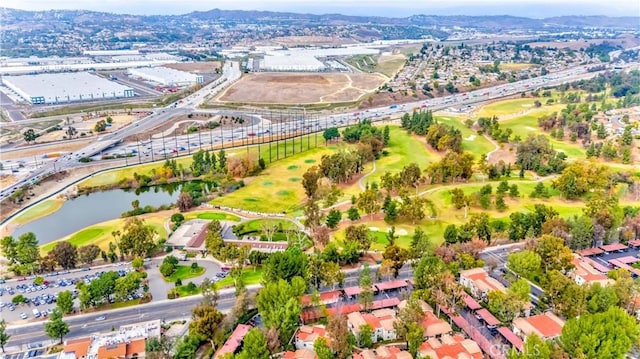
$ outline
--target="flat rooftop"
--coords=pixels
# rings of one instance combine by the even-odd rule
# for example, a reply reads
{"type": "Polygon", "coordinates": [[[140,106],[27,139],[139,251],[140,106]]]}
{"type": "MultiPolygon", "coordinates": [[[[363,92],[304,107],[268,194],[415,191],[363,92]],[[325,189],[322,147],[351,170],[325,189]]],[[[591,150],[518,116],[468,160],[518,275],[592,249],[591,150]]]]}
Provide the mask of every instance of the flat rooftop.
{"type": "Polygon", "coordinates": [[[84,100],[98,99],[106,97],[121,96],[125,90],[132,90],[131,88],[92,74],[88,72],[72,72],[70,73],[59,73],[13,76],[4,76],[1,81],[6,84],[11,84],[22,91],[24,96],[33,97],[44,97],[48,103],[55,102],[57,97],[61,101],[66,101],[67,95],[72,100],[76,100],[80,94],[84,100]]]}
{"type": "Polygon", "coordinates": [[[157,79],[161,79],[165,83],[174,83],[197,82],[198,75],[187,72],[177,70],[164,67],[148,67],[144,68],[140,68],[130,69],[129,72],[132,76],[139,76],[144,78],[148,78],[152,80],[157,79]]]}
{"type": "Polygon", "coordinates": [[[166,243],[167,245],[188,247],[189,243],[194,237],[196,237],[205,230],[210,222],[206,220],[191,220],[184,223],[174,232],[166,243]]]}

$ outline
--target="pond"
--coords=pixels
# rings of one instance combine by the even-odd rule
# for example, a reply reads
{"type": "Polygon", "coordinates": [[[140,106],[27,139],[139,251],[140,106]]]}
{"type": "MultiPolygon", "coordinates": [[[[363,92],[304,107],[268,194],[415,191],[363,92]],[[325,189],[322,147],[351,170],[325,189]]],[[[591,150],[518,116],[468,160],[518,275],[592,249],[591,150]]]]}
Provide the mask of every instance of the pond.
{"type": "MultiPolygon", "coordinates": [[[[122,213],[132,209],[132,202],[137,200],[141,208],[148,205],[156,207],[175,203],[183,186],[200,186],[202,183],[171,184],[127,190],[119,189],[90,193],[65,202],[59,210],[47,216],[35,220],[17,228],[12,235],[16,238],[22,234],[29,232],[33,232],[41,245],[57,240],[92,225],[121,217],[122,213]]],[[[204,186],[209,190],[213,187],[208,184],[204,186]]]]}

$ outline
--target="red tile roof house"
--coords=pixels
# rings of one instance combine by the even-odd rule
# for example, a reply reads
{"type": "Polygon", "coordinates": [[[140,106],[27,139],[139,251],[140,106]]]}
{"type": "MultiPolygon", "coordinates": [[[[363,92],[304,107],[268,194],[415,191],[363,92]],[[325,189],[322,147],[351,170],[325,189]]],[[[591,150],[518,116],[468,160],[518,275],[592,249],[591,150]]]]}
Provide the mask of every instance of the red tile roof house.
{"type": "MultiPolygon", "coordinates": [[[[419,303],[424,314],[423,319],[421,323],[424,329],[424,339],[436,337],[447,334],[452,332],[452,328],[450,324],[446,321],[439,318],[433,313],[433,309],[430,305],[423,301],[419,299],[419,303]]],[[[404,300],[398,304],[398,309],[401,310],[406,306],[406,300],[404,300]]]]}
{"type": "Polygon", "coordinates": [[[235,353],[241,345],[245,336],[249,330],[253,328],[252,326],[248,325],[239,324],[235,329],[232,334],[229,338],[219,350],[215,353],[214,358],[219,358],[225,354],[230,353],[235,353]]]}
{"type": "Polygon", "coordinates": [[[375,349],[365,350],[359,353],[354,353],[352,357],[354,359],[412,359],[411,354],[396,347],[392,346],[383,346],[375,349]]]}
{"type": "Polygon", "coordinates": [[[327,335],[326,330],[324,325],[314,325],[312,326],[304,325],[300,327],[295,336],[295,349],[313,349],[314,344],[317,339],[322,337],[330,344],[330,340],[327,335]]]}
{"type": "Polygon", "coordinates": [[[432,338],[423,343],[420,347],[418,353],[418,358],[445,359],[482,359],[483,355],[481,350],[477,343],[470,339],[466,339],[462,336],[458,334],[453,335],[446,335],[440,338],[441,339],[432,338]]]}
{"type": "Polygon", "coordinates": [[[516,318],[513,322],[513,332],[521,337],[525,340],[528,335],[535,334],[545,340],[552,339],[560,336],[564,325],[566,322],[551,312],[546,312],[546,313],[524,318],[516,318]]]}
{"type": "Polygon", "coordinates": [[[396,312],[391,309],[378,309],[380,310],[375,310],[370,313],[364,313],[356,312],[347,314],[348,327],[357,339],[359,336],[361,326],[368,324],[373,330],[371,339],[374,344],[380,340],[394,340],[398,337],[393,324],[396,320],[396,312]]]}
{"type": "MultiPolygon", "coordinates": [[[[506,292],[506,287],[497,280],[489,276],[483,268],[472,268],[474,269],[465,270],[460,272],[460,284],[469,289],[472,296],[481,301],[487,301],[489,292],[494,291],[506,292]]],[[[530,302],[526,302],[522,314],[525,316],[529,316],[533,306],[530,302]]]]}
{"type": "Polygon", "coordinates": [[[299,349],[294,352],[289,351],[285,352],[281,358],[284,359],[316,359],[317,357],[314,351],[310,349],[299,349]]]}
{"type": "Polygon", "coordinates": [[[480,300],[486,301],[489,292],[495,290],[505,292],[506,288],[497,280],[489,276],[483,268],[476,268],[472,269],[460,271],[460,284],[469,289],[473,297],[480,300]]]}
{"type": "Polygon", "coordinates": [[[585,261],[583,261],[581,257],[576,255],[572,261],[574,267],[568,274],[569,278],[572,278],[578,285],[598,283],[604,286],[611,284],[613,281],[604,274],[595,268],[589,263],[585,261]]]}
{"type": "MultiPolygon", "coordinates": [[[[340,301],[342,297],[342,292],[338,290],[333,291],[319,293],[319,304],[322,305],[334,304],[340,301]]],[[[313,295],[307,294],[301,298],[303,308],[304,307],[308,307],[313,305],[312,301],[313,295]]]]}

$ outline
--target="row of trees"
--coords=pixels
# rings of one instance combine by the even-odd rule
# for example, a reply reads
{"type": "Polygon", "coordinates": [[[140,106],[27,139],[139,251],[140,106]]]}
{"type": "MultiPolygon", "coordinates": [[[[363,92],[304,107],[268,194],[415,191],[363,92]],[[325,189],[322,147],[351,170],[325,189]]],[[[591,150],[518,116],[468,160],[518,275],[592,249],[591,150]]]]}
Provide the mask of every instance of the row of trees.
{"type": "Polygon", "coordinates": [[[105,262],[110,259],[114,263],[118,258],[131,257],[146,257],[157,248],[156,233],[152,226],[146,224],[144,220],[137,217],[129,217],[125,222],[122,231],[118,230],[111,233],[115,240],[109,243],[109,249],[106,253],[94,244],[78,247],[66,241],[57,242],[53,249],[44,256],[40,256],[39,244],[35,235],[31,232],[23,234],[16,239],[9,235],[0,240],[0,249],[11,265],[11,270],[18,275],[32,274],[52,271],[56,268],[70,269],[75,268],[78,263],[91,265],[100,255],[105,262]],[[115,251],[119,250],[119,257],[115,251]]]}
{"type": "Polygon", "coordinates": [[[84,282],[78,282],[76,287],[79,291],[78,297],[80,302],[81,309],[99,306],[108,302],[117,302],[126,301],[129,296],[134,294],[141,287],[142,280],[146,278],[146,273],[142,272],[132,271],[121,277],[117,272],[113,271],[109,271],[104,273],[88,284],[84,282]]]}
{"type": "Polygon", "coordinates": [[[460,131],[454,127],[449,125],[439,123],[434,119],[431,110],[427,111],[414,111],[411,116],[406,112],[401,118],[401,126],[409,132],[426,136],[427,143],[433,148],[440,151],[448,150],[458,152],[462,152],[462,135],[460,131]]]}

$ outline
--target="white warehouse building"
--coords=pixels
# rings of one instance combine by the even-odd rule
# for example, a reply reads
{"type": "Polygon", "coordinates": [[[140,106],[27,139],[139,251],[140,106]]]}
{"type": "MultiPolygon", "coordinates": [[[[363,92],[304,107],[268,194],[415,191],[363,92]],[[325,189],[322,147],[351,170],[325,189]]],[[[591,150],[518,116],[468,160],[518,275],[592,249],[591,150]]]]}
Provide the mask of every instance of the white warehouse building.
{"type": "Polygon", "coordinates": [[[324,64],[313,56],[309,55],[292,55],[288,54],[276,55],[277,56],[265,55],[264,57],[260,62],[260,70],[265,71],[295,71],[314,72],[323,71],[327,68],[324,64]]]}
{"type": "Polygon", "coordinates": [[[186,72],[163,67],[150,67],[148,68],[133,68],[128,70],[129,76],[142,78],[146,80],[165,85],[172,85],[181,86],[190,85],[196,83],[203,83],[205,78],[201,75],[197,75],[186,72]]]}
{"type": "Polygon", "coordinates": [[[133,89],[86,72],[77,72],[75,73],[63,73],[28,75],[18,76],[6,76],[2,77],[2,83],[25,100],[33,104],[56,104],[72,102],[134,97],[135,93],[133,89]]]}

